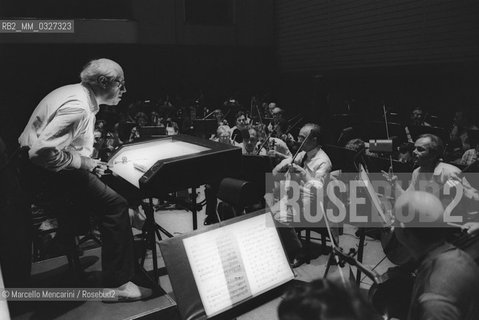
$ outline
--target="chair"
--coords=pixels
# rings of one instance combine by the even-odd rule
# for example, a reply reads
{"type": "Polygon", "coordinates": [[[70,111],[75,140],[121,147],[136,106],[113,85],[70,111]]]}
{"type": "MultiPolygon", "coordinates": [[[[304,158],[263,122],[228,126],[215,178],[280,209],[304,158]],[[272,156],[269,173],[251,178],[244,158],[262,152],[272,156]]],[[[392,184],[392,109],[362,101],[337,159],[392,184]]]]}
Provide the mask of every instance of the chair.
{"type": "MultiPolygon", "coordinates": [[[[328,241],[334,241],[334,245],[338,245],[339,241],[339,235],[342,234],[342,226],[339,226],[328,221],[331,231],[332,235],[334,239],[330,239],[329,233],[327,229],[323,218],[322,222],[323,226],[319,227],[311,227],[295,228],[298,234],[298,238],[304,243],[304,262],[309,264],[312,256],[311,240],[321,240],[321,246],[320,255],[329,253],[328,241]],[[311,231],[319,234],[321,238],[317,238],[311,237],[311,231]],[[304,230],[305,235],[303,236],[301,235],[304,230]]],[[[326,210],[331,204],[331,203],[326,196],[323,203],[324,209],[324,213],[326,210]]],[[[324,180],[324,187],[328,184],[331,178],[331,174],[324,180]]]]}
{"type": "Polygon", "coordinates": [[[83,278],[83,272],[79,258],[82,252],[79,245],[92,238],[97,244],[101,245],[101,241],[94,235],[90,216],[81,213],[82,208],[72,202],[68,195],[63,194],[59,195],[50,190],[48,183],[48,176],[40,170],[29,163],[28,156],[28,150],[21,150],[18,157],[20,185],[25,193],[31,209],[35,209],[32,226],[33,230],[33,256],[36,261],[45,258],[41,241],[42,236],[56,232],[56,238],[64,241],[53,241],[51,248],[59,255],[64,255],[68,258],[69,267],[81,278],[83,278]],[[56,219],[59,227],[44,231],[39,230],[39,225],[48,218],[56,219]]]}
{"type": "Polygon", "coordinates": [[[33,252],[34,260],[38,261],[47,258],[47,253],[42,242],[43,235],[56,233],[55,239],[50,242],[50,248],[54,256],[63,255],[67,257],[69,268],[81,279],[85,276],[80,261],[80,256],[84,253],[80,246],[89,240],[93,240],[95,244],[101,246],[101,240],[95,235],[93,226],[96,222],[94,218],[90,218],[90,215],[82,214],[83,208],[74,205],[69,199],[59,198],[47,193],[39,193],[33,200],[33,207],[38,214],[34,214],[33,225],[34,229],[33,246],[33,252]],[[48,219],[58,222],[52,228],[44,231],[39,229],[39,225],[48,219]]]}
{"type": "Polygon", "coordinates": [[[224,178],[220,183],[217,195],[216,197],[231,207],[231,212],[227,214],[227,210],[224,204],[218,204],[218,212],[223,220],[242,215],[244,212],[246,206],[254,204],[256,202],[255,191],[252,184],[248,181],[232,178],[224,178]]]}

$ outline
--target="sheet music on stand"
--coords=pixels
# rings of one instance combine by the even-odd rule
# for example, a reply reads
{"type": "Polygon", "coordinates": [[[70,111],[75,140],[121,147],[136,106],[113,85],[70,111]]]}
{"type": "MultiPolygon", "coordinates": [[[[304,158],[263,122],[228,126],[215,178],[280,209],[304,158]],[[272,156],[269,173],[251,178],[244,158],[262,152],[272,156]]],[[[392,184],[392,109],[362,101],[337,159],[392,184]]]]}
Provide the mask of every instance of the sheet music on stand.
{"type": "Polygon", "coordinates": [[[221,318],[222,313],[231,309],[266,292],[289,282],[295,278],[288,261],[270,212],[265,213],[261,211],[229,220],[223,226],[215,225],[202,230],[163,241],[160,246],[170,278],[182,319],[198,319],[221,318]]]}

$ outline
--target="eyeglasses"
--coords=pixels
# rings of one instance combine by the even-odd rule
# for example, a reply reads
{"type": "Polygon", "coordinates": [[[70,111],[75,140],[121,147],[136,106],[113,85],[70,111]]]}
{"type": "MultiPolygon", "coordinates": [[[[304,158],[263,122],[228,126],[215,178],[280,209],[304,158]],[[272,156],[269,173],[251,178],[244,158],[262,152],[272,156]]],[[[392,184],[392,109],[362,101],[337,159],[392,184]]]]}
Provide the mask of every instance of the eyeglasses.
{"type": "Polygon", "coordinates": [[[122,80],[114,79],[111,81],[118,83],[118,86],[117,86],[120,90],[124,90],[125,88],[125,81],[124,79],[122,80]]]}

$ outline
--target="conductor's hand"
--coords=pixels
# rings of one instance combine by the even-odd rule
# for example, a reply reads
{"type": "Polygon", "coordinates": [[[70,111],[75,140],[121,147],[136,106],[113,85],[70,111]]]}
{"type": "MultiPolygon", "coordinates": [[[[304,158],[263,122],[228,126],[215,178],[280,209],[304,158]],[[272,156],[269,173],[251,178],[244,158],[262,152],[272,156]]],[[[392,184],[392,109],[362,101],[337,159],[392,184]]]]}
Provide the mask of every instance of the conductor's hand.
{"type": "Polygon", "coordinates": [[[89,171],[93,171],[98,165],[100,161],[100,160],[82,156],[81,159],[81,164],[80,169],[86,170],[89,171]]]}
{"type": "Polygon", "coordinates": [[[97,166],[93,169],[93,173],[98,177],[100,178],[103,176],[111,173],[112,172],[108,170],[109,168],[107,164],[107,163],[99,161],[98,162],[97,166]]]}

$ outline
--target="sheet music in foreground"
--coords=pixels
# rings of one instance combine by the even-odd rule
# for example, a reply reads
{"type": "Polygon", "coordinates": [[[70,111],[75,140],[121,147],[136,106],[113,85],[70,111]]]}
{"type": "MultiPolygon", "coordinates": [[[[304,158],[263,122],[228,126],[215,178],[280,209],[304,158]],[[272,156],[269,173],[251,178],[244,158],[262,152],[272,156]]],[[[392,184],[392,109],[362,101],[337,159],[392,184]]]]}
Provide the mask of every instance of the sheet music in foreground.
{"type": "Polygon", "coordinates": [[[237,303],[260,294],[280,285],[292,280],[294,276],[284,252],[270,213],[267,213],[191,237],[184,239],[183,243],[206,314],[209,318],[230,308],[237,303]]]}

